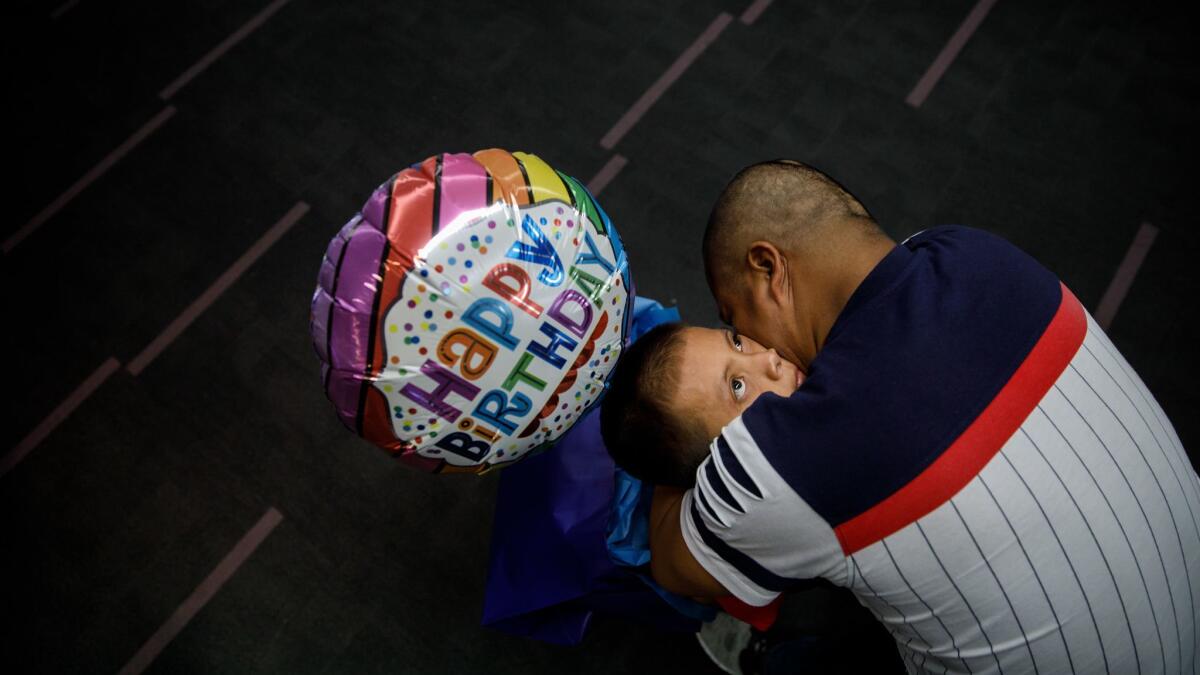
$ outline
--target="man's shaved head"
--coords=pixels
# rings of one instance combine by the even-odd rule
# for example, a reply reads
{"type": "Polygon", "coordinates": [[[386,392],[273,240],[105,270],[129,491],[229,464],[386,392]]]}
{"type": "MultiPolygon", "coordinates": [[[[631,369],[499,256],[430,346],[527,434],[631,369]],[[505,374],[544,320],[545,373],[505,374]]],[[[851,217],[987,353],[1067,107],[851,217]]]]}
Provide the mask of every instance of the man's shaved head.
{"type": "Polygon", "coordinates": [[[715,291],[717,282],[728,283],[734,278],[730,273],[742,260],[752,241],[764,240],[790,251],[820,250],[844,237],[886,237],[867,210],[849,191],[821,171],[799,162],[781,159],[751,165],[740,171],[728,184],[714,205],[703,240],[703,253],[709,286],[715,291]]]}
{"type": "Polygon", "coordinates": [[[867,275],[895,246],[858,199],[833,179],[813,167],[791,160],[776,160],[752,165],[739,172],[724,189],[712,210],[702,245],[707,281],[723,321],[807,371],[851,295],[867,275]]]}

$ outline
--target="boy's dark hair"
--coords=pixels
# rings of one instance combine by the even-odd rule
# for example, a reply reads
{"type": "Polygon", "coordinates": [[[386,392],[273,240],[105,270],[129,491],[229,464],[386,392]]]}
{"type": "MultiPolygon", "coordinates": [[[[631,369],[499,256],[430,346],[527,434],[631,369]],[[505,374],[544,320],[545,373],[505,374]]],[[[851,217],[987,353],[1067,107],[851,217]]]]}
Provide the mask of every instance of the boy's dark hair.
{"type": "Polygon", "coordinates": [[[650,483],[688,488],[694,485],[696,470],[707,455],[707,441],[698,425],[687,423],[682,412],[671,406],[680,391],[684,323],[661,324],[646,333],[621,355],[601,406],[600,421],[603,440],[616,464],[637,478],[650,483]]]}

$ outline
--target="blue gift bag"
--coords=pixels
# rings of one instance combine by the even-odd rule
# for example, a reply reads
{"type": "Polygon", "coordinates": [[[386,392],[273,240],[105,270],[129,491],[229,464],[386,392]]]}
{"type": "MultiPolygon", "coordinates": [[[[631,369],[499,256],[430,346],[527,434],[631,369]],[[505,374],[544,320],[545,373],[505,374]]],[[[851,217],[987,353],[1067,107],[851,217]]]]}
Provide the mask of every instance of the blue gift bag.
{"type": "MultiPolygon", "coordinates": [[[[507,632],[559,644],[577,644],[582,638],[592,615],[597,612],[623,617],[667,630],[696,632],[700,621],[712,619],[716,610],[661,589],[649,577],[648,516],[652,491],[614,465],[601,440],[598,407],[580,420],[554,448],[502,470],[496,504],[482,624],[507,632]]],[[[678,311],[642,297],[635,299],[632,341],[660,323],[679,320],[678,311]]]]}

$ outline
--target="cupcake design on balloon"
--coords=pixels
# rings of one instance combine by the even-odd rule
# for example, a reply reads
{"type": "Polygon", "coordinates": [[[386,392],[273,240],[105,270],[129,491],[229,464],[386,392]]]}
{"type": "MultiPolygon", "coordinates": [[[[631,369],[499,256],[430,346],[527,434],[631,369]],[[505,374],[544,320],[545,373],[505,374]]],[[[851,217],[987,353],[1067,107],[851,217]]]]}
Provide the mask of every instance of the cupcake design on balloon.
{"type": "Polygon", "coordinates": [[[628,334],[632,302],[630,277],[624,251],[608,217],[582,185],[531,155],[490,150],[470,155],[439,155],[400,173],[383,185],[329,246],[312,306],[313,343],[323,360],[326,389],[344,423],[404,461],[428,470],[483,472],[551,445],[597,402],[628,334]]]}

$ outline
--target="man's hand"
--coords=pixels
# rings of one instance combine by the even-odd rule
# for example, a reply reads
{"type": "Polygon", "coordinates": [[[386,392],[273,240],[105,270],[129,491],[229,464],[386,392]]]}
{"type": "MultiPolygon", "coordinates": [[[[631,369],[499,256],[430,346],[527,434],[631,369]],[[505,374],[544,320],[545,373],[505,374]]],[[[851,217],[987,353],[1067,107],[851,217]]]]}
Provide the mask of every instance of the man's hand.
{"type": "Polygon", "coordinates": [[[655,486],[650,515],[650,528],[651,572],[656,582],[667,590],[680,595],[698,598],[713,598],[730,595],[728,591],[705,569],[698,563],[684,541],[680,526],[680,512],[685,490],[664,486],[655,486]]]}

